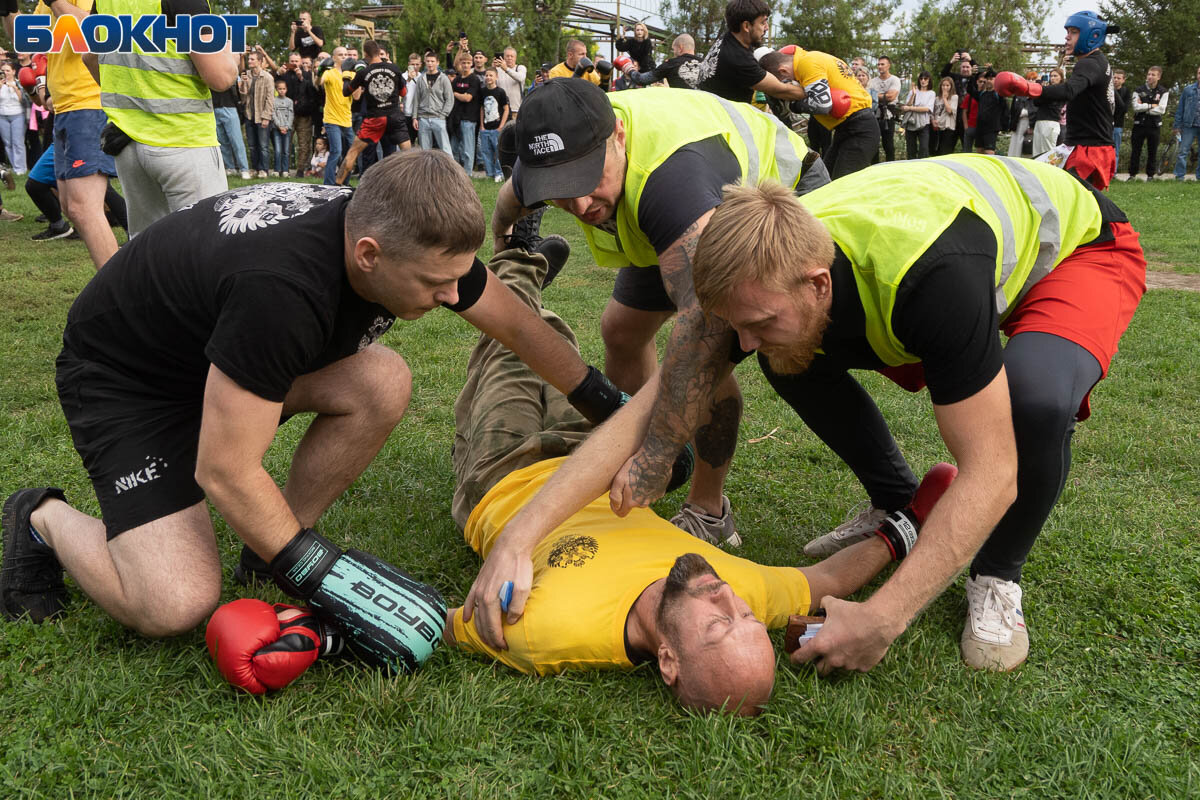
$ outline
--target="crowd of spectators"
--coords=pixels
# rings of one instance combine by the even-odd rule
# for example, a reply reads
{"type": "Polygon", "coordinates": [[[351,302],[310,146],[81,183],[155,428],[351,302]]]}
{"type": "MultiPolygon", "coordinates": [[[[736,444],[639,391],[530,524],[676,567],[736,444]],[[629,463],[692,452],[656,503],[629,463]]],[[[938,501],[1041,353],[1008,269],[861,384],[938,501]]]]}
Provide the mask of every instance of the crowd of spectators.
{"type": "MultiPolygon", "coordinates": [[[[350,85],[367,64],[359,59],[358,42],[333,42],[305,10],[290,25],[286,54],[277,64],[261,45],[239,56],[235,82],[222,89],[212,86],[212,108],[220,155],[226,174],[243,178],[320,177],[327,183],[337,182],[339,162],[353,151],[352,168],[359,173],[400,146],[437,147],[453,155],[467,173],[500,182],[499,130],[518,117],[523,97],[554,77],[584,78],[610,91],[656,86],[705,90],[731,100],[754,103],[807,134],[811,147],[823,156],[834,177],[881,160],[895,160],[898,138],[908,159],[964,152],[996,153],[1004,134],[1009,157],[1043,155],[1065,141],[1067,101],[1034,97],[1000,97],[993,84],[997,74],[991,64],[978,64],[968,50],[958,50],[936,74],[924,69],[905,79],[895,73],[889,56],[875,58],[873,71],[862,56],[849,61],[793,46],[773,50],[763,45],[770,8],[764,0],[730,0],[725,11],[727,32],[704,53],[697,53],[695,39],[687,32],[657,43],[645,23],[613,27],[613,59],[610,64],[578,38],[565,41],[562,62],[526,67],[513,46],[478,49],[463,32],[444,48],[409,53],[396,72],[394,103],[367,95],[369,84],[350,85]],[[387,113],[386,133],[357,141],[365,118],[387,113]],[[659,62],[659,45],[670,55],[659,62]]],[[[1170,94],[1156,65],[1135,88],[1121,69],[1112,70],[1110,99],[1118,178],[1196,180],[1185,173],[1191,147],[1200,140],[1200,74],[1179,93],[1167,145],[1176,147],[1174,170],[1161,170],[1159,158],[1170,94]],[[1127,142],[1128,160],[1122,164],[1122,141],[1127,142]]],[[[56,107],[43,82],[40,96],[18,76],[46,72],[27,53],[0,59],[0,138],[2,159],[18,177],[28,171],[52,144],[56,107]]],[[[101,168],[84,194],[82,176],[68,175],[55,194],[85,218],[97,264],[112,247],[100,229],[99,208],[112,217],[109,203],[99,204],[100,181],[113,175],[101,168]]],[[[1025,79],[1056,87],[1068,81],[1068,72],[1058,68],[1025,72],[1025,79]]],[[[71,79],[61,83],[73,100],[80,82],[76,65],[60,63],[71,79]]],[[[382,62],[392,60],[381,42],[382,62]]]]}

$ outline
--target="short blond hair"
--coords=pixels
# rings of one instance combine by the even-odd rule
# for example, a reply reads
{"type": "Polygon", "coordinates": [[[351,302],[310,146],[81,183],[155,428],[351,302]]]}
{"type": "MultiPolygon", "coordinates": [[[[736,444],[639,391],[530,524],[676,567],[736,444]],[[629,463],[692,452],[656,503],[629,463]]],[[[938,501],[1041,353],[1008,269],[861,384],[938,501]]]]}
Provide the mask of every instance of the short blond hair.
{"type": "Polygon", "coordinates": [[[772,291],[791,291],[801,284],[810,268],[830,266],[834,257],[834,244],[828,231],[797,199],[791,190],[774,181],[766,181],[756,186],[733,185],[724,190],[722,203],[714,212],[700,236],[693,265],[694,288],[701,307],[710,312],[719,307],[737,286],[748,281],[755,281],[772,291]]]}

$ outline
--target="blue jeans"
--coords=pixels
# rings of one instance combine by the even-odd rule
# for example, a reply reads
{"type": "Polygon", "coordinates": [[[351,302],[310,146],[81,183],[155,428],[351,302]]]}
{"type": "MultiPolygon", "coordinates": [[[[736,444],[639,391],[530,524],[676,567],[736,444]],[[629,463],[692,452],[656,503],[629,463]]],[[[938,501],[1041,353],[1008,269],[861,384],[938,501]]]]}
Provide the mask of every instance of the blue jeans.
{"type": "Polygon", "coordinates": [[[228,168],[235,168],[240,171],[248,170],[245,148],[241,132],[237,109],[232,107],[214,108],[216,124],[216,131],[224,164],[228,168]]]}
{"type": "Polygon", "coordinates": [[[15,173],[19,175],[26,174],[26,155],[25,144],[27,112],[6,116],[0,116],[0,138],[3,142],[6,153],[15,173]]]}
{"type": "Polygon", "coordinates": [[[290,156],[291,130],[284,134],[272,123],[271,132],[274,150],[274,171],[286,176],[289,172],[290,156]]]}
{"type": "Polygon", "coordinates": [[[502,174],[498,154],[498,147],[499,129],[491,130],[484,129],[480,133],[480,156],[483,162],[484,169],[488,176],[493,178],[502,174]]]}
{"type": "Polygon", "coordinates": [[[269,130],[258,123],[247,121],[246,126],[246,142],[250,164],[250,169],[256,171],[266,171],[270,164],[269,137],[269,130]]]}
{"type": "Polygon", "coordinates": [[[447,130],[445,118],[418,118],[418,134],[419,144],[422,149],[431,149],[434,145],[435,137],[437,147],[449,155],[453,155],[447,130]]]}
{"type": "MultiPolygon", "coordinates": [[[[1177,180],[1181,180],[1185,176],[1188,155],[1193,141],[1200,137],[1200,127],[1190,126],[1180,127],[1181,139],[1178,149],[1174,173],[1177,180]]],[[[1196,175],[1200,181],[1200,161],[1198,161],[1196,175]]]]}
{"type": "Polygon", "coordinates": [[[477,123],[473,121],[459,120],[459,135],[455,143],[455,159],[466,171],[468,175],[473,171],[475,159],[475,142],[477,123]]]}
{"type": "Polygon", "coordinates": [[[339,126],[326,122],[324,127],[328,143],[329,155],[324,174],[323,184],[334,186],[338,167],[338,163],[344,152],[348,150],[353,132],[351,127],[339,126]]]}
{"type": "Polygon", "coordinates": [[[1115,171],[1119,172],[1120,148],[1122,139],[1123,129],[1122,127],[1113,127],[1113,142],[1116,158],[1115,157],[1116,167],[1115,171]]]}

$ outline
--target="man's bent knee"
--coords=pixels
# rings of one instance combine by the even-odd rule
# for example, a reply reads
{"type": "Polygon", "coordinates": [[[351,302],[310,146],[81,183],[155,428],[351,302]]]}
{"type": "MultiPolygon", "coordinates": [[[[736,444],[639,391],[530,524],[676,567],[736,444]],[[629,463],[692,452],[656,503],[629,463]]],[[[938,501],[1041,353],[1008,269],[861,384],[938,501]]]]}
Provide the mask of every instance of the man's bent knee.
{"type": "Polygon", "coordinates": [[[395,426],[406,412],[411,398],[412,386],[412,373],[405,360],[396,352],[382,345],[373,345],[356,356],[363,359],[355,381],[357,390],[355,399],[360,408],[373,419],[395,426]]]}

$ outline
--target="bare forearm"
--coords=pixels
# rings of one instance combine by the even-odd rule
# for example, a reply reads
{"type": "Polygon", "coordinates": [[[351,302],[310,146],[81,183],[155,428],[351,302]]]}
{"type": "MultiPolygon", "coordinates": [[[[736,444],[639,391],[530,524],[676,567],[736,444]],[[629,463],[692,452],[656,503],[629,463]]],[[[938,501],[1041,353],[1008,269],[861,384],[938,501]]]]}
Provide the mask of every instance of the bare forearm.
{"type": "Polygon", "coordinates": [[[972,472],[963,469],[923,525],[916,545],[894,574],[867,602],[889,618],[901,630],[959,574],[986,540],[1014,498],[1004,488],[1007,484],[1005,477],[990,470],[972,472]]]}
{"type": "Polygon", "coordinates": [[[301,526],[271,476],[258,465],[241,470],[218,466],[198,467],[197,477],[207,496],[229,525],[252,550],[269,562],[295,535],[301,526]]]}

